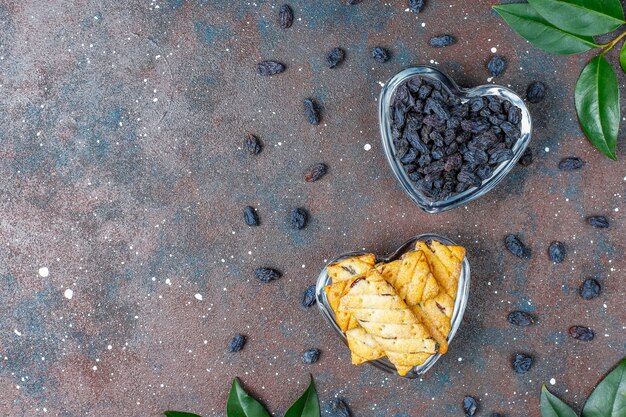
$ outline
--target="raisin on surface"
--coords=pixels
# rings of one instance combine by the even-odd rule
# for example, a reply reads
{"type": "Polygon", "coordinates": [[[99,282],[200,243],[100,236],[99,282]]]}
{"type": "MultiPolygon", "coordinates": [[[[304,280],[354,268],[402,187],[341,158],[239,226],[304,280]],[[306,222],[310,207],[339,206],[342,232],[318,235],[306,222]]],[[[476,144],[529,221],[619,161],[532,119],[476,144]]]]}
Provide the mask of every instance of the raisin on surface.
{"type": "Polygon", "coordinates": [[[246,206],[243,211],[245,223],[249,226],[258,226],[259,224],[259,220],[258,215],[254,208],[250,206],[246,206]]]}
{"type": "Polygon", "coordinates": [[[573,326],[568,329],[569,335],[573,338],[582,341],[589,341],[593,340],[595,335],[592,329],[582,326],[573,326]]]}
{"type": "Polygon", "coordinates": [[[435,48],[439,48],[448,46],[453,44],[456,43],[456,38],[450,35],[446,34],[442,35],[440,35],[430,39],[430,46],[435,48]]]}
{"type": "Polygon", "coordinates": [[[316,302],[316,298],[315,294],[316,286],[314,285],[310,285],[304,292],[302,296],[301,303],[303,307],[309,307],[313,306],[316,302]]]}
{"type": "Polygon", "coordinates": [[[569,158],[565,158],[560,161],[558,166],[560,170],[565,171],[570,171],[577,170],[581,169],[584,165],[584,161],[577,157],[567,157],[569,158]]]}
{"type": "Polygon", "coordinates": [[[233,337],[229,342],[228,347],[228,351],[232,353],[234,353],[238,352],[242,350],[246,342],[246,336],[239,334],[233,337]]]}
{"type": "Polygon", "coordinates": [[[587,218],[588,225],[589,224],[594,227],[599,228],[607,228],[609,227],[609,223],[608,219],[604,216],[591,216],[587,218]]]}
{"type": "Polygon", "coordinates": [[[532,164],[533,160],[533,154],[531,148],[527,147],[525,150],[519,161],[519,162],[522,166],[527,167],[532,164]]]}
{"type": "Polygon", "coordinates": [[[283,64],[278,62],[269,60],[265,60],[257,64],[257,73],[262,76],[269,76],[278,74],[284,72],[286,68],[283,64]]]}
{"type": "Polygon", "coordinates": [[[380,63],[384,63],[388,61],[390,59],[390,55],[388,50],[384,48],[380,47],[374,47],[372,50],[372,56],[376,61],[380,63]]]}
{"type": "Polygon", "coordinates": [[[295,208],[291,211],[290,220],[292,227],[299,230],[303,229],[306,225],[308,217],[307,211],[303,208],[295,208]]]}
{"type": "Polygon", "coordinates": [[[318,180],[324,176],[327,172],[327,166],[323,163],[318,163],[312,165],[304,171],[304,180],[307,182],[313,182],[318,180]]]}
{"type": "Polygon", "coordinates": [[[514,369],[516,373],[521,374],[527,373],[530,369],[533,363],[533,359],[530,355],[522,354],[516,354],[512,364],[514,369]]]}
{"type": "Polygon", "coordinates": [[[336,67],[343,62],[345,56],[345,52],[342,48],[336,47],[332,49],[331,50],[327,55],[326,60],[329,67],[330,68],[334,68],[336,67]]]}
{"type": "Polygon", "coordinates": [[[476,399],[474,397],[470,396],[465,396],[463,400],[463,407],[465,414],[466,417],[470,417],[474,416],[476,412],[478,407],[478,403],[476,399]]]}
{"type": "Polygon", "coordinates": [[[302,357],[305,364],[312,364],[316,363],[319,359],[321,353],[319,349],[315,348],[311,348],[304,352],[302,357]]]}
{"type": "Polygon", "coordinates": [[[303,101],[305,113],[307,117],[308,122],[313,125],[318,125],[320,122],[320,112],[319,107],[315,101],[310,98],[308,98],[303,101]]]}
{"type": "Polygon", "coordinates": [[[531,252],[529,248],[515,235],[509,234],[504,239],[505,246],[511,253],[519,258],[525,258],[529,257],[531,252]]]}
{"type": "Polygon", "coordinates": [[[294,16],[292,8],[288,4],[283,4],[279,10],[279,26],[284,29],[290,28],[293,23],[294,16]]]}
{"type": "Polygon", "coordinates": [[[259,139],[254,135],[252,134],[247,134],[247,135],[244,141],[244,148],[248,153],[252,155],[256,155],[260,153],[262,149],[262,146],[259,139]]]}
{"type": "Polygon", "coordinates": [[[262,282],[268,283],[277,279],[283,275],[278,271],[274,269],[262,267],[255,270],[255,277],[262,282]]]}
{"type": "Polygon", "coordinates": [[[600,283],[596,279],[589,278],[584,281],[581,285],[579,289],[579,294],[583,299],[587,300],[592,299],[600,295],[601,289],[600,283]]]}
{"type": "Polygon", "coordinates": [[[565,260],[566,252],[565,245],[561,242],[557,241],[553,241],[549,246],[548,250],[548,254],[551,261],[555,263],[561,263],[565,260]]]}
{"type": "Polygon", "coordinates": [[[414,13],[418,13],[422,11],[425,5],[425,0],[408,0],[408,10],[414,13]]]}
{"type": "Polygon", "coordinates": [[[543,82],[537,81],[533,81],[528,87],[526,92],[527,100],[531,103],[535,104],[541,102],[545,98],[547,91],[547,86],[543,82]]]}
{"type": "Polygon", "coordinates": [[[510,312],[507,316],[507,321],[512,324],[523,327],[528,326],[534,323],[535,319],[532,315],[526,312],[517,310],[519,311],[514,311],[510,312]]]}
{"type": "Polygon", "coordinates": [[[339,397],[334,399],[331,403],[331,417],[351,417],[351,413],[349,408],[347,404],[343,398],[339,397]]]}
{"type": "Polygon", "coordinates": [[[489,61],[487,65],[487,68],[491,76],[495,77],[499,76],[503,74],[506,68],[506,61],[503,56],[498,55],[494,55],[489,61]]]}
{"type": "Polygon", "coordinates": [[[345,2],[349,5],[355,5],[361,3],[362,0],[348,0],[345,2]]]}

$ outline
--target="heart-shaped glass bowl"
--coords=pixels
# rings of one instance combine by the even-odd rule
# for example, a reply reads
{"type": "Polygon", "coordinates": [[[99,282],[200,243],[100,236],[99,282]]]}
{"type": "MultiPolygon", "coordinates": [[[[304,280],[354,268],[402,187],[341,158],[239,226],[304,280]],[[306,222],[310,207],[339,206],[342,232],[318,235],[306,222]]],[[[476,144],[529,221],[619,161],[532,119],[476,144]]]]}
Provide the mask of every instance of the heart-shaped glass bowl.
{"type": "Polygon", "coordinates": [[[386,156],[395,176],[411,199],[422,209],[429,213],[437,213],[461,206],[483,195],[495,187],[508,173],[515,165],[524,152],[531,138],[532,128],[531,116],[523,100],[513,91],[504,87],[496,85],[483,85],[467,89],[461,88],[449,77],[438,69],[426,66],[418,66],[403,70],[390,79],[384,86],[381,92],[379,103],[379,121],[382,140],[386,156]],[[500,164],[494,171],[493,175],[477,187],[470,187],[466,191],[452,195],[447,199],[436,201],[432,201],[421,193],[410,179],[397,158],[392,138],[391,119],[392,114],[391,109],[394,96],[396,89],[406,81],[415,76],[437,80],[453,95],[461,98],[463,102],[479,96],[496,96],[500,98],[509,100],[512,104],[520,108],[522,114],[520,130],[521,135],[512,148],[513,158],[500,164]]]}
{"type": "MultiPolygon", "coordinates": [[[[347,340],[345,335],[337,324],[334,313],[328,302],[323,288],[331,283],[331,279],[328,275],[327,268],[330,264],[352,257],[362,255],[368,252],[358,251],[344,254],[329,261],[322,270],[317,280],[316,287],[316,299],[321,312],[344,343],[347,345],[347,340]]],[[[466,256],[462,263],[454,309],[451,321],[451,329],[447,339],[450,344],[461,323],[466,307],[469,295],[470,283],[470,266],[466,256]]],[[[377,262],[388,262],[398,259],[405,253],[415,249],[416,242],[436,240],[446,245],[457,245],[451,240],[435,234],[423,234],[415,237],[405,243],[393,253],[385,257],[377,257],[377,262]]],[[[415,367],[402,377],[411,379],[416,378],[428,371],[442,355],[438,353],[431,356],[421,365],[415,367]]],[[[385,357],[382,359],[366,362],[388,373],[398,375],[395,366],[385,357]]]]}

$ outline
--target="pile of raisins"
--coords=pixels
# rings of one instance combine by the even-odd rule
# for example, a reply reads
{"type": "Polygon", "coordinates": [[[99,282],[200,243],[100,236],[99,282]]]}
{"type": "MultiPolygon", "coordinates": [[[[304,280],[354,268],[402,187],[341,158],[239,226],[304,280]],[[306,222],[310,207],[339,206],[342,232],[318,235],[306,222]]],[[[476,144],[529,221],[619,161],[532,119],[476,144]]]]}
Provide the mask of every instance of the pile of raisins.
{"type": "Polygon", "coordinates": [[[398,87],[394,97],[391,112],[391,128],[396,157],[421,194],[433,201],[443,200],[453,195],[481,185],[483,181],[491,177],[498,165],[515,157],[512,148],[520,136],[521,110],[508,101],[495,96],[476,97],[466,101],[454,96],[437,80],[418,76],[410,79],[398,87]]]}

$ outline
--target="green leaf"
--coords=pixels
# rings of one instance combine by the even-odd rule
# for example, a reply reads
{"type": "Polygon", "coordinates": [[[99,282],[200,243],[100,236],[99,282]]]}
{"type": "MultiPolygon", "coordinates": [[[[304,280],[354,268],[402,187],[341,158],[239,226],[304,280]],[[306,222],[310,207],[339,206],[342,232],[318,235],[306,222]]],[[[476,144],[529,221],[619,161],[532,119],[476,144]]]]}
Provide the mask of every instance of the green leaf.
{"type": "Polygon", "coordinates": [[[598,56],[589,62],[583,70],[577,82],[575,93],[575,102],[579,120],[582,128],[590,142],[605,155],[611,159],[616,161],[616,147],[620,116],[619,92],[617,78],[612,68],[603,56],[598,56]]]}
{"type": "Polygon", "coordinates": [[[557,397],[550,393],[547,389],[545,385],[542,386],[540,406],[542,417],[577,417],[575,412],[565,403],[557,397]]]}
{"type": "Polygon", "coordinates": [[[621,50],[620,51],[620,65],[623,71],[626,73],[626,41],[622,46],[621,50]]]}
{"type": "Polygon", "coordinates": [[[616,368],[612,371],[601,381],[588,398],[582,412],[582,417],[605,417],[626,416],[626,357],[621,360],[616,368]]]}
{"type": "Polygon", "coordinates": [[[566,31],[580,35],[589,36],[605,34],[614,30],[624,24],[624,13],[619,0],[528,0],[530,5],[544,18],[555,26],[566,31]]]}
{"type": "Polygon", "coordinates": [[[556,27],[548,22],[540,15],[528,3],[515,3],[511,4],[497,5],[493,7],[514,31],[534,45],[550,53],[566,55],[580,53],[598,47],[592,37],[571,34],[556,27]]]}
{"type": "Polygon", "coordinates": [[[320,417],[320,409],[318,397],[313,379],[312,377],[309,386],[298,400],[289,408],[284,417],[320,417]]]}
{"type": "Polygon", "coordinates": [[[169,410],[171,411],[166,411],[164,412],[165,416],[170,417],[202,417],[198,415],[191,413],[177,411],[173,411],[169,410]]]}
{"type": "Polygon", "coordinates": [[[244,390],[240,384],[238,379],[234,378],[227,402],[227,417],[270,417],[270,415],[264,407],[244,390]]]}

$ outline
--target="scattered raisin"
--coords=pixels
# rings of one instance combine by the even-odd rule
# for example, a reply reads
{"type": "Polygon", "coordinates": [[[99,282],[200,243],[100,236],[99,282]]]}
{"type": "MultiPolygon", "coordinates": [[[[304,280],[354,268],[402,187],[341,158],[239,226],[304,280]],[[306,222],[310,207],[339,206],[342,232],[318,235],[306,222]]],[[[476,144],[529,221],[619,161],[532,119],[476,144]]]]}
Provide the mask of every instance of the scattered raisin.
{"type": "Polygon", "coordinates": [[[247,134],[247,135],[244,141],[244,148],[249,154],[254,155],[258,154],[262,151],[262,146],[259,140],[255,135],[251,134],[247,134]]]}
{"type": "Polygon", "coordinates": [[[318,163],[312,165],[304,171],[304,180],[307,182],[313,182],[318,180],[326,174],[327,170],[327,166],[323,163],[318,163]]]}
{"type": "Polygon", "coordinates": [[[590,328],[582,326],[573,326],[568,329],[569,335],[575,339],[582,341],[590,341],[594,339],[594,332],[590,328]]]}
{"type": "Polygon", "coordinates": [[[290,220],[292,227],[299,230],[303,229],[306,225],[308,217],[307,211],[303,208],[295,208],[291,211],[290,220]]]}
{"type": "Polygon", "coordinates": [[[584,281],[581,285],[579,289],[579,294],[583,299],[587,300],[592,299],[598,296],[601,291],[601,287],[598,281],[594,279],[590,278],[584,281]]]}
{"type": "Polygon", "coordinates": [[[492,413],[490,417],[504,417],[504,416],[498,413],[492,413]]]}
{"type": "Polygon", "coordinates": [[[312,364],[316,363],[319,359],[321,353],[319,349],[315,348],[311,348],[303,353],[303,362],[306,364],[312,364]]]}
{"type": "Polygon", "coordinates": [[[470,396],[465,396],[463,400],[463,407],[465,414],[466,417],[470,417],[474,416],[477,410],[478,406],[477,400],[474,397],[470,396]]]}
{"type": "Polygon", "coordinates": [[[543,82],[537,81],[533,81],[528,87],[526,92],[527,100],[531,103],[535,104],[541,102],[545,98],[547,90],[547,86],[543,82]]]}
{"type": "Polygon", "coordinates": [[[535,319],[532,315],[526,312],[517,310],[519,311],[514,311],[510,312],[507,316],[507,321],[512,324],[519,326],[524,326],[522,327],[528,326],[534,323],[535,319]]]}
{"type": "Polygon", "coordinates": [[[519,161],[520,164],[525,167],[530,166],[533,161],[533,154],[531,148],[528,147],[524,152],[519,161]]]}
{"type": "Polygon", "coordinates": [[[308,98],[303,101],[305,113],[307,117],[308,122],[313,125],[318,125],[320,122],[320,112],[319,107],[313,99],[308,98]]]}
{"type": "Polygon", "coordinates": [[[268,76],[275,75],[281,73],[285,71],[285,66],[281,63],[275,61],[267,60],[261,62],[257,64],[257,73],[262,76],[268,76]]]}
{"type": "Polygon", "coordinates": [[[246,206],[243,211],[245,223],[249,226],[258,226],[259,224],[259,220],[258,215],[254,208],[250,206],[246,206]]]}
{"type": "Polygon", "coordinates": [[[512,364],[514,369],[516,373],[521,374],[527,373],[530,369],[534,360],[531,356],[524,354],[520,354],[516,354],[512,364]]]}
{"type": "Polygon", "coordinates": [[[594,227],[599,228],[607,228],[609,227],[609,223],[608,219],[604,216],[591,216],[587,218],[588,225],[589,224],[594,227]]]}
{"type": "Polygon", "coordinates": [[[439,48],[448,46],[453,44],[456,43],[456,38],[450,35],[446,34],[438,36],[437,36],[430,39],[430,46],[435,48],[439,48]]]}
{"type": "Polygon", "coordinates": [[[553,241],[550,245],[548,249],[548,254],[551,261],[555,263],[561,263],[565,260],[566,252],[565,245],[561,242],[557,241],[553,241]]]}
{"type": "Polygon", "coordinates": [[[341,48],[337,47],[334,47],[327,55],[326,60],[329,67],[330,68],[334,68],[338,66],[344,59],[345,55],[345,51],[341,48]]]}
{"type": "Polygon", "coordinates": [[[388,61],[390,59],[390,55],[388,50],[384,48],[380,47],[374,47],[372,50],[372,56],[376,61],[380,63],[384,63],[388,61]]]}
{"type": "Polygon", "coordinates": [[[242,350],[246,342],[246,336],[239,334],[233,337],[230,341],[228,345],[228,351],[232,353],[234,353],[238,352],[242,350]]]}
{"type": "Polygon", "coordinates": [[[349,408],[343,398],[339,397],[334,399],[331,403],[331,410],[332,412],[331,417],[351,417],[351,413],[349,408]]]}
{"type": "Polygon", "coordinates": [[[255,277],[259,280],[265,283],[268,283],[281,277],[282,275],[281,273],[274,269],[270,268],[257,268],[255,271],[255,277]]]}
{"type": "Polygon", "coordinates": [[[315,292],[316,290],[316,286],[314,285],[310,285],[304,292],[301,301],[302,306],[305,307],[310,307],[316,303],[316,296],[315,292]]]}
{"type": "Polygon", "coordinates": [[[499,76],[503,74],[506,68],[506,61],[503,57],[498,55],[494,55],[487,64],[487,68],[491,76],[495,77],[499,76]]]}
{"type": "Polygon", "coordinates": [[[288,4],[283,4],[279,10],[279,26],[284,29],[290,28],[293,23],[294,16],[292,8],[288,4]]]}
{"type": "Polygon", "coordinates": [[[363,0],[348,0],[345,2],[349,5],[354,5],[358,4],[363,0]]]}
{"type": "Polygon", "coordinates": [[[530,249],[515,235],[510,234],[505,237],[504,242],[507,249],[513,254],[519,258],[525,258],[529,257],[531,253],[530,249]]]}
{"type": "Polygon", "coordinates": [[[424,7],[426,1],[422,0],[408,0],[408,10],[414,13],[418,13],[422,11],[424,7]]]}
{"type": "Polygon", "coordinates": [[[560,161],[558,166],[560,170],[565,171],[579,170],[580,169],[584,166],[584,161],[577,157],[567,157],[569,158],[565,158],[560,161]]]}

